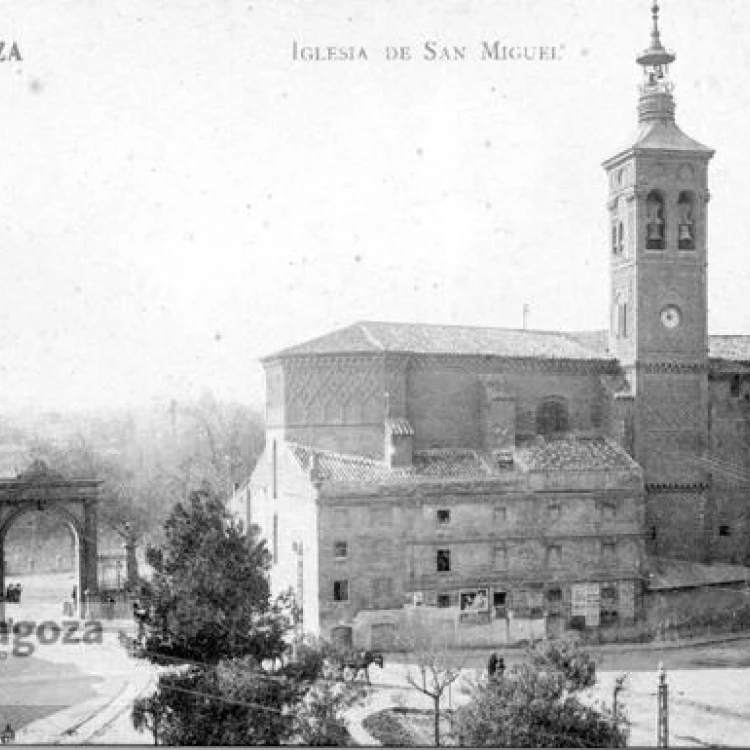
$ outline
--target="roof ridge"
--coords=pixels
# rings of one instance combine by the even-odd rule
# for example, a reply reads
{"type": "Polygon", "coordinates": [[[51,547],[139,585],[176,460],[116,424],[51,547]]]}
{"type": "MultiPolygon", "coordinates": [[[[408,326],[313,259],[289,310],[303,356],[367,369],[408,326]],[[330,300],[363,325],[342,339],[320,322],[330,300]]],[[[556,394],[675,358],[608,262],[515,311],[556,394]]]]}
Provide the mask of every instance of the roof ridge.
{"type": "Polygon", "coordinates": [[[321,448],[314,447],[308,444],[301,443],[294,441],[285,441],[288,446],[300,448],[307,451],[320,454],[329,457],[355,461],[364,461],[376,464],[385,464],[385,462],[364,455],[347,453],[342,453],[321,448]]]}
{"type": "Polygon", "coordinates": [[[459,323],[446,323],[374,320],[359,320],[352,326],[385,325],[406,327],[445,328],[515,332],[527,334],[539,334],[565,336],[581,333],[593,333],[606,332],[605,328],[600,328],[583,331],[569,331],[542,329],[509,327],[500,325],[479,325],[459,323]]]}
{"type": "Polygon", "coordinates": [[[367,327],[368,324],[367,321],[361,321],[352,325],[358,326],[363,333],[370,342],[375,346],[384,351],[385,347],[383,343],[378,339],[374,335],[367,327]]]}

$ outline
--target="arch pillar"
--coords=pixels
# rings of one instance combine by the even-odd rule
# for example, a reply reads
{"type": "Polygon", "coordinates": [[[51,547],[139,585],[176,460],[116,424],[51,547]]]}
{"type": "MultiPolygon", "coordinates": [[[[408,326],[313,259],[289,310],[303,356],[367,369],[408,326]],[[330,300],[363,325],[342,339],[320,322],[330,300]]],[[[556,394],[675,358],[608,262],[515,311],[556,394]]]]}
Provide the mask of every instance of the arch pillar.
{"type": "Polygon", "coordinates": [[[3,596],[0,602],[0,621],[5,621],[5,540],[8,530],[18,518],[30,512],[39,511],[53,513],[71,526],[77,539],[78,573],[78,615],[84,618],[86,605],[83,594],[87,591],[89,598],[98,592],[98,517],[97,508],[101,481],[92,479],[66,479],[59,474],[51,471],[43,462],[36,461],[24,472],[14,479],[0,479],[0,590],[3,596]]]}

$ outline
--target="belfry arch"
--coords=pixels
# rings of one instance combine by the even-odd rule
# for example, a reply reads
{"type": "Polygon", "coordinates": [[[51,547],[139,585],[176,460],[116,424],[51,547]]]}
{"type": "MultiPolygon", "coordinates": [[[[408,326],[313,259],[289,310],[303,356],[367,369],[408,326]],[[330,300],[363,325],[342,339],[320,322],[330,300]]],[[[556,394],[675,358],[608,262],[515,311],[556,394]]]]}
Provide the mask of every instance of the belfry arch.
{"type": "Polygon", "coordinates": [[[90,596],[98,591],[97,568],[98,564],[97,541],[97,509],[100,480],[90,479],[68,479],[50,470],[42,461],[36,461],[25,471],[12,479],[0,479],[0,584],[2,593],[6,591],[5,546],[7,534],[14,523],[28,513],[40,511],[54,515],[70,527],[76,539],[78,577],[77,584],[79,593],[78,600],[79,613],[81,617],[85,616],[85,591],[90,596]]]}

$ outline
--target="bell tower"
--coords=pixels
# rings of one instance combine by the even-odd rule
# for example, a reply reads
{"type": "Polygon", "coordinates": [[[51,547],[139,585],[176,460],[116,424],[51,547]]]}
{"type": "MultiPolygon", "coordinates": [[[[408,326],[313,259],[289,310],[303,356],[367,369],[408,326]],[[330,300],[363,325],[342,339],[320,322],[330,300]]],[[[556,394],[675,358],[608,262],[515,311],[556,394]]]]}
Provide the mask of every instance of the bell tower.
{"type": "Polygon", "coordinates": [[[631,145],[603,163],[609,183],[609,242],[611,297],[609,351],[620,360],[634,394],[633,435],[634,457],[644,468],[647,489],[646,520],[647,547],[655,554],[702,560],[706,547],[709,477],[704,461],[708,438],[708,360],[706,254],[707,230],[707,166],[714,152],[686,135],[675,123],[675,103],[668,68],[676,59],[660,42],[658,3],[653,2],[650,46],[635,59],[644,71],[638,98],[638,129],[631,145]]]}

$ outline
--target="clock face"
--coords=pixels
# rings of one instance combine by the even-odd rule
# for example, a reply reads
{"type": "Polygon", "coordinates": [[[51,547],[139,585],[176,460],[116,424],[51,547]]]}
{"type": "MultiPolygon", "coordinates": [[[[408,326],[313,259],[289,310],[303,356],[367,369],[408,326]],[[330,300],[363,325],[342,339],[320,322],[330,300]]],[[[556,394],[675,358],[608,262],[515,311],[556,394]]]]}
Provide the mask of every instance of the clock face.
{"type": "Polygon", "coordinates": [[[671,305],[666,307],[662,310],[660,315],[663,326],[669,329],[674,329],[681,323],[681,314],[679,310],[676,306],[671,305]]]}

